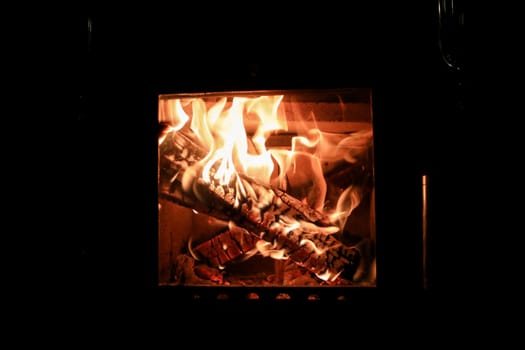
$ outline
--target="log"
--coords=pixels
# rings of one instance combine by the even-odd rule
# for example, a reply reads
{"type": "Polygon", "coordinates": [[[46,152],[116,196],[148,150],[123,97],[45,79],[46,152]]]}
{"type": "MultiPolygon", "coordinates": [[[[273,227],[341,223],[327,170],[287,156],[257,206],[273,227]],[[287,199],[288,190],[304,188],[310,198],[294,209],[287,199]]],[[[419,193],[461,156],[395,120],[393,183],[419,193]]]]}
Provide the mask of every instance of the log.
{"type": "MultiPolygon", "coordinates": [[[[222,185],[214,181],[206,182],[201,175],[202,168],[198,162],[207,156],[207,151],[189,129],[168,132],[159,147],[159,197],[166,199],[220,219],[228,219],[257,239],[262,239],[272,244],[272,249],[283,249],[291,260],[328,282],[335,282],[343,273],[350,281],[357,268],[360,258],[359,250],[355,247],[345,245],[333,236],[340,229],[331,224],[327,217],[298,199],[291,196],[284,191],[259,182],[240,173],[229,185],[222,185]],[[193,175],[188,185],[188,174],[193,175]],[[238,189],[239,185],[244,189],[242,194],[238,189]]],[[[213,264],[225,262],[230,256],[219,256],[218,250],[213,264]]],[[[235,234],[225,233],[225,237],[236,241],[235,234]]],[[[208,246],[216,246],[217,242],[213,241],[208,246]]],[[[215,164],[210,171],[216,171],[215,164]]]]}
{"type": "Polygon", "coordinates": [[[233,226],[227,230],[202,243],[201,243],[192,249],[194,253],[196,253],[201,260],[205,260],[210,265],[216,267],[221,267],[229,262],[247,254],[254,249],[259,238],[240,227],[233,226]]]}
{"type": "Polygon", "coordinates": [[[222,284],[224,283],[221,272],[214,268],[203,265],[195,265],[195,260],[190,256],[185,254],[181,254],[176,257],[174,267],[173,283],[176,285],[211,285],[222,284]]]}

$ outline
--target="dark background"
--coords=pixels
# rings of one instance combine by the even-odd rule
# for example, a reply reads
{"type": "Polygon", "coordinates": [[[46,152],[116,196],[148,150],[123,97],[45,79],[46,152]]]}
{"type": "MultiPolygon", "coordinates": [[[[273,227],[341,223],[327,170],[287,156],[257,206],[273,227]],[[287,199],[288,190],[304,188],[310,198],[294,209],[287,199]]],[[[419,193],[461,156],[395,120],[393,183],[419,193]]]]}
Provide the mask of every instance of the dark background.
{"type": "MultiPolygon", "coordinates": [[[[437,2],[414,1],[401,4],[382,4],[310,7],[288,11],[270,7],[225,14],[201,9],[155,9],[152,13],[135,9],[124,13],[91,6],[81,19],[80,62],[80,97],[78,121],[79,182],[78,201],[79,272],[76,277],[84,299],[90,300],[95,296],[118,301],[123,294],[141,300],[173,298],[156,288],[157,199],[156,195],[157,119],[157,98],[159,93],[226,91],[250,89],[301,89],[359,87],[372,87],[376,162],[378,260],[378,289],[370,295],[361,297],[377,303],[433,301],[464,296],[471,283],[470,262],[466,259],[469,241],[476,233],[469,229],[468,188],[473,148],[465,139],[472,131],[469,110],[469,79],[466,30],[453,19],[440,25],[437,2]],[[421,177],[424,173],[429,177],[429,244],[428,289],[423,289],[421,265],[421,177]],[[451,68],[443,58],[444,54],[456,65],[451,68]]],[[[464,12],[463,3],[456,1],[456,12],[464,12]]]]}

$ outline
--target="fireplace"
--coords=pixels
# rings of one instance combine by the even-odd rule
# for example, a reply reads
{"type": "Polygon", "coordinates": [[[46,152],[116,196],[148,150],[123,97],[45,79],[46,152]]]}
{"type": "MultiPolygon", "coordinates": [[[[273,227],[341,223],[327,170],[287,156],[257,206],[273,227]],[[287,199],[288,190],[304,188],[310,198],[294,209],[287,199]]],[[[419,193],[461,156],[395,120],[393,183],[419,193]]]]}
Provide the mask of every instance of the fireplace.
{"type": "MultiPolygon", "coordinates": [[[[162,127],[159,137],[159,286],[200,287],[217,287],[216,294],[228,296],[228,287],[245,287],[245,298],[260,298],[252,287],[352,287],[376,287],[373,131],[371,90],[367,87],[354,89],[214,92],[186,94],[163,94],[159,96],[159,122],[162,127]]],[[[279,292],[275,297],[291,298],[290,293],[279,292]]],[[[200,292],[196,292],[193,298],[201,298],[200,292]]]]}
{"type": "MultiPolygon", "coordinates": [[[[406,301],[436,281],[449,281],[454,259],[440,256],[438,270],[435,254],[450,243],[445,235],[433,235],[448,212],[447,185],[435,181],[446,155],[454,154],[454,147],[433,135],[462,117],[456,104],[463,92],[457,88],[457,73],[443,63],[434,33],[437,27],[437,9],[421,5],[422,17],[401,16],[407,25],[377,36],[371,33],[349,38],[348,31],[339,31],[338,44],[355,39],[351,56],[329,55],[328,62],[294,60],[262,64],[175,62],[178,51],[164,44],[173,38],[170,28],[141,27],[142,36],[127,36],[126,20],[97,14],[90,17],[89,53],[84,63],[79,134],[79,203],[82,270],[79,275],[85,291],[147,294],[147,299],[194,305],[235,302],[243,305],[272,305],[276,302],[310,304],[326,302],[338,305],[375,304],[400,293],[406,301]],[[151,58],[145,62],[136,51],[151,53],[151,58]],[[416,27],[423,34],[417,38],[410,35],[416,27]],[[438,153],[432,145],[441,144],[438,153]],[[395,41],[395,50],[387,46],[395,41]]],[[[315,52],[337,47],[327,40],[310,46],[315,52]]]]}
{"type": "MultiPolygon", "coordinates": [[[[347,86],[334,88],[332,84],[286,88],[261,83],[262,89],[254,89],[251,81],[248,85],[239,84],[221,89],[199,91],[196,86],[171,88],[155,83],[146,91],[139,85],[117,92],[100,85],[89,104],[94,116],[86,120],[82,130],[84,163],[82,198],[92,198],[82,203],[86,273],[82,277],[86,287],[127,293],[144,291],[170,303],[205,305],[219,302],[241,304],[249,301],[265,305],[269,302],[309,303],[322,302],[346,303],[374,299],[378,293],[399,288],[413,291],[423,289],[422,173],[415,159],[414,134],[405,131],[407,120],[395,120],[389,113],[397,113],[398,91],[378,85],[350,81],[347,86]],[[227,175],[223,164],[232,165],[227,175]],[[127,123],[115,116],[126,115],[127,123]],[[230,147],[226,155],[222,149],[230,147]]],[[[413,111],[403,106],[404,119],[413,111]]]]}

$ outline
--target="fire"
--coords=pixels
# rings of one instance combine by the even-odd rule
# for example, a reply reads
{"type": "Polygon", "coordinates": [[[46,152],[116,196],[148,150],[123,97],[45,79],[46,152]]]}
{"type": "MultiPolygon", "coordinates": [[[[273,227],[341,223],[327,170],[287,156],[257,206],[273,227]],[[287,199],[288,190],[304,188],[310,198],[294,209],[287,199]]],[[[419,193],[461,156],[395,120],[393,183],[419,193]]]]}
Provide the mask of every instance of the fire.
{"type": "Polygon", "coordinates": [[[341,272],[335,273],[335,274],[329,271],[325,271],[324,273],[316,275],[322,280],[331,282],[336,280],[339,276],[341,272]]]}
{"type": "Polygon", "coordinates": [[[190,118],[186,113],[183,108],[179,99],[173,100],[159,100],[159,121],[165,123],[170,126],[170,131],[175,130],[179,130],[187,123],[190,118]]]}
{"type": "Polygon", "coordinates": [[[257,250],[261,255],[265,256],[270,257],[277,260],[284,260],[288,259],[288,257],[285,249],[279,249],[275,248],[273,244],[268,242],[262,241],[262,240],[257,242],[256,246],[257,250]]]}
{"type": "MultiPolygon", "coordinates": [[[[329,191],[325,175],[327,163],[336,168],[340,163],[353,164],[372,146],[372,132],[371,128],[349,133],[326,132],[318,128],[314,114],[296,122],[292,131],[283,104],[284,94],[253,96],[248,95],[210,98],[202,97],[180,97],[159,100],[159,120],[169,125],[167,133],[188,129],[205,151],[203,156],[192,161],[182,159],[183,165],[172,178],[179,178],[184,192],[193,194],[201,202],[207,202],[207,194],[196,188],[196,180],[206,184],[208,191],[220,191],[220,198],[231,198],[232,209],[237,209],[249,218],[255,217],[250,223],[253,233],[261,236],[254,249],[260,254],[279,260],[293,259],[293,250],[306,249],[311,252],[311,259],[322,258],[328,249],[336,249],[334,245],[324,247],[319,245],[319,236],[330,236],[342,231],[349,216],[359,205],[363,196],[362,187],[353,185],[345,188],[334,198],[329,198],[329,191]],[[279,189],[328,218],[331,224],[320,225],[295,214],[279,213],[269,224],[263,223],[264,212],[270,207],[283,200],[271,189],[279,189]],[[268,145],[269,138],[276,135],[288,140],[289,144],[268,145]],[[250,200],[257,197],[256,203],[250,200]]],[[[322,281],[334,281],[341,272],[328,269],[311,269],[322,281]]],[[[164,143],[164,135],[158,142],[164,143]]]]}
{"type": "Polygon", "coordinates": [[[211,168],[215,166],[218,168],[213,176],[213,181],[217,181],[222,185],[230,185],[231,180],[236,178],[238,172],[264,182],[269,182],[274,166],[271,155],[266,148],[265,141],[272,131],[286,129],[286,121],[276,113],[283,96],[265,96],[253,98],[234,97],[230,103],[224,97],[207,110],[204,101],[200,99],[193,99],[191,103],[193,114],[191,128],[209,149],[208,157],[202,160],[204,165],[203,178],[208,182],[212,182],[210,176],[211,168]],[[251,128],[252,135],[247,137],[246,125],[251,128]]]}

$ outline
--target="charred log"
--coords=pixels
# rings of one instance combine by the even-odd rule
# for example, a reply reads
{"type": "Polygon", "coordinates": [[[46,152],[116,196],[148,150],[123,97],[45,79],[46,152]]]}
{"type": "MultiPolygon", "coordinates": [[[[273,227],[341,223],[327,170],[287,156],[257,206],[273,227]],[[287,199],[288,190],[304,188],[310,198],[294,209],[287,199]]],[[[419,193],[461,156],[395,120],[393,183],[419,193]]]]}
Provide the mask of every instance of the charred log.
{"type": "Polygon", "coordinates": [[[228,230],[217,235],[193,248],[193,252],[197,254],[199,258],[206,260],[209,265],[217,267],[223,266],[227,263],[240,257],[248,253],[255,248],[256,243],[259,239],[244,229],[239,227],[233,226],[228,230]]]}
{"type": "Polygon", "coordinates": [[[195,259],[188,255],[184,254],[181,254],[177,256],[174,266],[173,282],[177,285],[192,285],[190,284],[199,285],[215,285],[224,283],[222,273],[216,268],[208,266],[204,264],[195,264],[195,259]]]}

